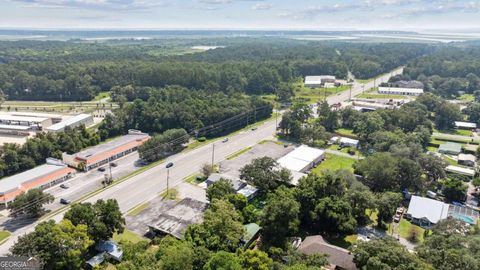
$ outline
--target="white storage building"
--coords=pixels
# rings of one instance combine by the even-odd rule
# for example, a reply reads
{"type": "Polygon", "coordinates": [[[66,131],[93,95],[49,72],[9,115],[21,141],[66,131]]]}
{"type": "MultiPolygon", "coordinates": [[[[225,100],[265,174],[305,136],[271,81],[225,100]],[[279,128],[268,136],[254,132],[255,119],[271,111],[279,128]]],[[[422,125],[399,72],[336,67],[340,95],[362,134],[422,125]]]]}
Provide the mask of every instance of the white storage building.
{"type": "Polygon", "coordinates": [[[468,122],[456,121],[455,124],[456,128],[459,129],[475,129],[477,128],[477,124],[476,123],[468,122]]]}
{"type": "Polygon", "coordinates": [[[310,147],[305,145],[301,145],[301,146],[297,148],[283,157],[278,160],[279,165],[284,168],[288,169],[288,170],[297,172],[304,173],[308,171],[316,166],[324,159],[325,155],[325,151],[320,149],[310,147]]]}
{"type": "Polygon", "coordinates": [[[335,84],[336,82],[336,78],[335,76],[327,75],[321,75],[319,76],[306,76],[305,79],[304,86],[307,87],[315,88],[316,87],[321,87],[325,84],[331,83],[329,84],[335,84]]]}
{"type": "Polygon", "coordinates": [[[59,132],[64,131],[66,127],[69,127],[74,128],[83,124],[83,125],[88,126],[93,124],[94,123],[93,118],[94,117],[88,114],[80,114],[75,116],[74,116],[65,120],[65,121],[60,122],[49,127],[46,129],[50,132],[59,132]]]}
{"type": "Polygon", "coordinates": [[[379,94],[396,95],[414,96],[418,96],[424,93],[423,89],[417,88],[407,88],[387,87],[380,87],[378,88],[378,92],[379,94]]]}

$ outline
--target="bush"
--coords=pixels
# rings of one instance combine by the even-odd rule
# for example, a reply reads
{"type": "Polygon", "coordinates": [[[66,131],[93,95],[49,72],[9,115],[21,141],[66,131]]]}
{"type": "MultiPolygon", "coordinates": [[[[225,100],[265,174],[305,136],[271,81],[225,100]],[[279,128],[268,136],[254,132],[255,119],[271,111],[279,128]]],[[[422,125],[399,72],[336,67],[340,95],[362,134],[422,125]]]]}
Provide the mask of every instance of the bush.
{"type": "Polygon", "coordinates": [[[348,150],[348,154],[353,155],[357,154],[356,153],[355,149],[349,148],[348,150]]]}
{"type": "Polygon", "coordinates": [[[196,140],[199,142],[205,142],[206,141],[206,137],[200,137],[196,140]]]}

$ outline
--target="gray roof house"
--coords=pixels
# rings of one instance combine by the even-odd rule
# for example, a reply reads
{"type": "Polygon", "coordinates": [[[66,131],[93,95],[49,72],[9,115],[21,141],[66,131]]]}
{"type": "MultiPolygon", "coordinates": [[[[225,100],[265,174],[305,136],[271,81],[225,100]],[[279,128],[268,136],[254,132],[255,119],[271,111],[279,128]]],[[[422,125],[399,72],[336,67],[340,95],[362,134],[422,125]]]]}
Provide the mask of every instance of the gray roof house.
{"type": "Polygon", "coordinates": [[[438,151],[441,153],[445,154],[456,155],[460,154],[462,150],[461,148],[461,144],[458,143],[448,142],[444,144],[442,144],[440,145],[438,151]]]}
{"type": "Polygon", "coordinates": [[[405,218],[410,219],[414,223],[418,225],[427,227],[437,223],[441,220],[446,219],[448,215],[449,204],[439,201],[423,197],[415,196],[414,194],[411,198],[405,218]]]}
{"type": "Polygon", "coordinates": [[[353,261],[353,254],[349,250],[330,244],[324,240],[322,236],[318,235],[306,237],[300,245],[298,249],[299,252],[306,255],[317,254],[325,254],[329,257],[327,257],[331,267],[326,269],[358,270],[358,269],[353,261]]]}

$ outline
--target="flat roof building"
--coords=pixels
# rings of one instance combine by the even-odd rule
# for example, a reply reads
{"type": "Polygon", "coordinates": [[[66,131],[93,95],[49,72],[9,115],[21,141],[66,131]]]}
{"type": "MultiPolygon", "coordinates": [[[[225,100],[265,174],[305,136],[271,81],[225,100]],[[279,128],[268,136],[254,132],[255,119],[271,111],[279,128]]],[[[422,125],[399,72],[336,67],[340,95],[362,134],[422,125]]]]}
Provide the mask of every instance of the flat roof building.
{"type": "Polygon", "coordinates": [[[427,198],[417,196],[413,195],[411,198],[406,215],[405,215],[408,219],[412,220],[412,222],[421,226],[430,226],[437,223],[441,220],[447,218],[448,214],[449,204],[439,201],[427,198]]]}
{"type": "Polygon", "coordinates": [[[460,154],[462,150],[461,148],[461,144],[458,143],[448,142],[444,144],[441,144],[438,149],[439,153],[450,155],[456,155],[460,154]]]}
{"type": "Polygon", "coordinates": [[[63,117],[62,115],[56,114],[45,113],[29,112],[11,112],[8,114],[15,116],[37,117],[44,118],[50,118],[52,122],[52,124],[55,124],[62,121],[63,117]]]}
{"type": "Polygon", "coordinates": [[[359,144],[359,140],[349,138],[345,137],[340,137],[339,142],[340,146],[345,147],[345,146],[350,147],[352,147],[357,148],[359,144]]]}
{"type": "Polygon", "coordinates": [[[63,153],[62,156],[63,161],[67,164],[78,169],[86,171],[96,168],[126,155],[137,150],[140,145],[147,141],[150,137],[148,134],[135,130],[129,130],[128,134],[108,142],[95,146],[74,154],[63,153]]]}
{"type": "Polygon", "coordinates": [[[304,173],[308,171],[316,166],[323,160],[325,155],[325,151],[320,149],[315,148],[304,145],[301,145],[283,157],[278,160],[279,165],[284,168],[288,169],[288,170],[297,172],[304,173]]]}
{"type": "Polygon", "coordinates": [[[333,85],[336,81],[336,77],[335,76],[327,75],[322,75],[318,76],[307,76],[305,77],[305,81],[304,83],[305,87],[313,87],[311,88],[320,87],[327,83],[333,83],[333,85]]]}
{"type": "Polygon", "coordinates": [[[468,122],[456,121],[455,124],[456,128],[459,129],[475,129],[477,128],[477,124],[476,123],[468,122]]]}
{"type": "Polygon", "coordinates": [[[152,222],[148,225],[150,233],[154,235],[160,234],[163,235],[171,235],[179,239],[183,238],[183,234],[189,224],[197,224],[202,222],[204,214],[208,207],[208,203],[203,202],[190,198],[184,198],[179,202],[164,211],[152,222]]]}
{"type": "Polygon", "coordinates": [[[476,163],[476,158],[474,155],[470,154],[462,154],[462,153],[458,155],[458,164],[471,167],[474,167],[476,163]]]}
{"type": "Polygon", "coordinates": [[[20,194],[34,188],[44,189],[64,181],[71,177],[75,171],[63,163],[59,160],[51,158],[48,158],[45,164],[36,167],[26,171],[0,180],[0,204],[6,205],[11,202],[20,194]]]}
{"type": "Polygon", "coordinates": [[[407,88],[387,87],[380,87],[378,88],[378,92],[379,94],[396,95],[417,96],[418,96],[424,93],[423,89],[419,88],[407,88]]]}
{"type": "Polygon", "coordinates": [[[44,117],[22,116],[18,116],[7,114],[0,114],[0,124],[4,125],[25,126],[29,127],[32,129],[42,129],[48,127],[52,125],[52,119],[44,117]]]}
{"type": "Polygon", "coordinates": [[[47,128],[46,130],[50,132],[59,132],[64,131],[66,127],[74,128],[81,125],[89,126],[93,124],[94,123],[93,116],[88,114],[80,114],[75,116],[74,116],[63,121],[53,125],[47,128]]]}

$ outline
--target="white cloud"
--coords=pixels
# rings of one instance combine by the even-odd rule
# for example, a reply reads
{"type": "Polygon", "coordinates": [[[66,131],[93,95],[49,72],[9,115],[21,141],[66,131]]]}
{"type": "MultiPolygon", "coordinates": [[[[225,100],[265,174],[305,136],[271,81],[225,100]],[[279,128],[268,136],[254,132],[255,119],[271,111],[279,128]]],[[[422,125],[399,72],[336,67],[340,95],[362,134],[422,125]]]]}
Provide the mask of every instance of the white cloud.
{"type": "Polygon", "coordinates": [[[251,9],[254,10],[268,10],[272,8],[273,6],[272,4],[268,3],[256,3],[258,4],[253,5],[251,9]]]}

